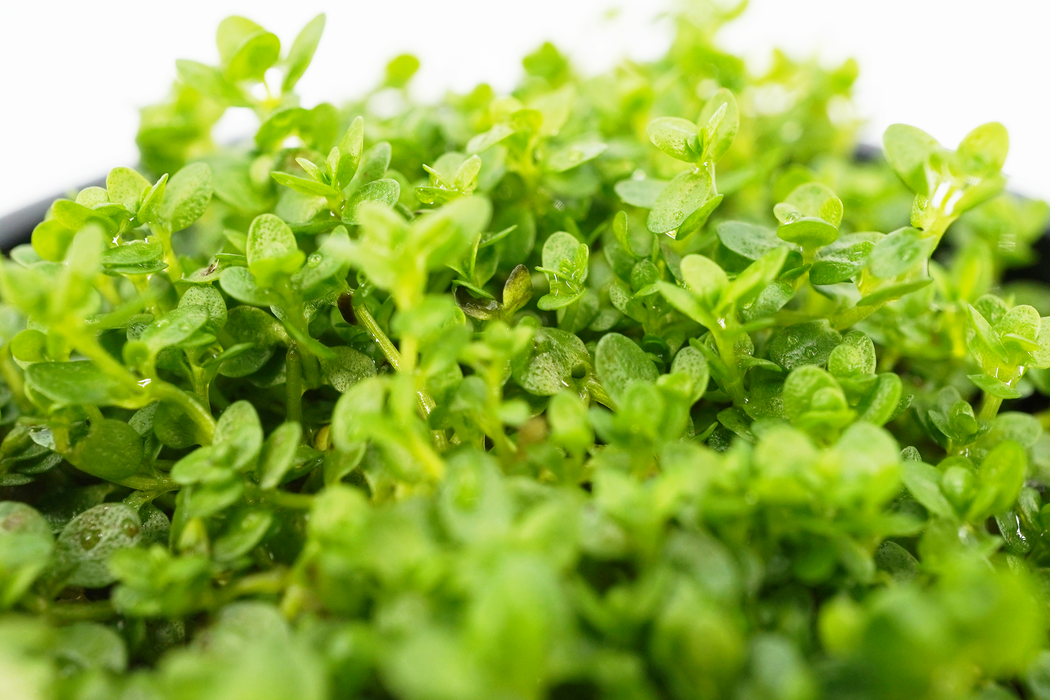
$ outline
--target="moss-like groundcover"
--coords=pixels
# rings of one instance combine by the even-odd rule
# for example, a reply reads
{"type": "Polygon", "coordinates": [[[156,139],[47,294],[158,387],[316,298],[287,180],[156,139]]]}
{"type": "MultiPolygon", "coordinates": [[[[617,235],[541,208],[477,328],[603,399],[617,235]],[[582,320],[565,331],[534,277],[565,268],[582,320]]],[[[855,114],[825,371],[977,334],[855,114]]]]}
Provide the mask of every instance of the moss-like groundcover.
{"type": "Polygon", "coordinates": [[[293,700],[392,698],[409,700],[1050,698],[1048,638],[1050,415],[1039,412],[1050,383],[1050,295],[1036,283],[1002,283],[1005,270],[1032,264],[1048,206],[1003,193],[1007,132],[996,122],[976,127],[953,151],[915,127],[895,125],[884,134],[884,159],[858,162],[849,93],[857,71],[852,61],[832,70],[777,54],[768,73],[756,76],[713,40],[731,14],[697,2],[680,12],[667,56],[585,77],[550,43],[526,57],[521,85],[505,96],[484,85],[433,104],[415,104],[407,88],[419,64],[411,55],[394,58],[377,90],[346,106],[301,105],[294,91],[319,42],[325,18],[314,19],[285,51],[275,35],[239,16],[219,25],[217,65],[182,60],[170,99],[142,111],[140,171],[116,167],[105,183],[54,203],[46,221],[1,264],[0,685],[4,699],[293,700]],[[216,145],[211,129],[227,109],[252,110],[260,122],[252,141],[216,145]]]}

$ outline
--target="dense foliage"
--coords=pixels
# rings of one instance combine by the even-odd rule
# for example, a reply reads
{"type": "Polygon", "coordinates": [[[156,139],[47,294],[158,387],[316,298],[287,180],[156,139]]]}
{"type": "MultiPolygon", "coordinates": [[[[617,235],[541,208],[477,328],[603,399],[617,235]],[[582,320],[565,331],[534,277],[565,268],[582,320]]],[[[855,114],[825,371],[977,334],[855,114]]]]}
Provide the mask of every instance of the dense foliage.
{"type": "Polygon", "coordinates": [[[391,61],[381,86],[354,104],[302,106],[294,91],[320,39],[324,16],[311,21],[285,53],[277,36],[238,16],[219,25],[217,66],[181,60],[171,98],[142,112],[142,172],[116,167],[105,183],[54,203],[46,221],[0,265],[2,414],[0,457],[0,678],[3,698],[301,700],[368,697],[413,700],[645,699],[1050,698],[1050,503],[1050,415],[1038,413],[1050,382],[1050,295],[1034,282],[1003,284],[1006,270],[1031,265],[1049,208],[1003,192],[1007,134],[1000,124],[979,125],[952,151],[913,126],[890,127],[881,158],[857,159],[850,95],[854,63],[830,70],[777,53],[767,74],[755,75],[715,43],[716,29],[734,14],[697,2],[673,19],[677,31],[666,57],[586,78],[550,43],[524,58],[525,79],[509,96],[483,85],[435,104],[414,104],[407,89],[419,63],[409,55],[391,61]],[[253,140],[226,146],[212,142],[212,127],[228,109],[253,110],[260,122],[253,140]]]}

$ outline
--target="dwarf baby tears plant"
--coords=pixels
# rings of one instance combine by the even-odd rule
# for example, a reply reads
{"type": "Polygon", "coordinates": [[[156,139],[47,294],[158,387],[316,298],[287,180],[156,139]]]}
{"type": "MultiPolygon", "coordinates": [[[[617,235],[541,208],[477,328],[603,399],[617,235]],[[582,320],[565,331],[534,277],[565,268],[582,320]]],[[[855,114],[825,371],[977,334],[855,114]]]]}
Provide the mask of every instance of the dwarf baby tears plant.
{"type": "MultiPolygon", "coordinates": [[[[1030,277],[1050,208],[1003,190],[1008,138],[1001,124],[979,125],[952,151],[911,125],[887,129],[882,157],[858,158],[850,101],[855,64],[828,68],[775,53],[769,71],[757,75],[716,43],[717,29],[739,12],[696,0],[668,19],[676,33],[666,56],[587,77],[551,43],[524,57],[521,83],[506,95],[485,84],[429,104],[413,100],[414,57],[395,57],[375,90],[346,104],[305,104],[295,90],[319,43],[325,17],[314,18],[291,44],[241,16],[220,23],[217,57],[180,61],[170,98],[141,112],[139,168],[113,168],[104,185],[69,194],[0,264],[0,692],[5,699],[308,700],[363,698],[418,700],[783,700],[1050,699],[1050,289],[1030,277]],[[211,131],[228,109],[255,114],[258,130],[233,144],[216,144],[211,131]]],[[[336,28],[342,41],[374,27],[336,28]]]]}

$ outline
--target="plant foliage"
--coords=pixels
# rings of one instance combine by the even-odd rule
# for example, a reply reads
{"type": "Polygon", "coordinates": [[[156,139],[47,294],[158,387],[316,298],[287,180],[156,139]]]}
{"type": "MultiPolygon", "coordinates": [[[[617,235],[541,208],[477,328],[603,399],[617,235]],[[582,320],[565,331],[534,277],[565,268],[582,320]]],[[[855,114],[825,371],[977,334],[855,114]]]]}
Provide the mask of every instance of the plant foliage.
{"type": "Polygon", "coordinates": [[[831,69],[776,53],[769,72],[756,75],[714,41],[717,28],[738,13],[697,2],[672,19],[676,34],[666,57],[585,77],[550,43],[525,58],[522,83],[506,96],[486,85],[425,105],[410,98],[416,58],[395,57],[377,89],[349,105],[303,105],[294,91],[319,43],[325,17],[313,19],[286,50],[278,36],[239,16],[218,26],[218,63],[181,62],[170,98],[141,112],[141,170],[114,168],[105,183],[54,203],[45,221],[0,264],[0,684],[5,698],[537,700],[571,698],[662,699],[1049,698],[1050,448],[1045,407],[1050,378],[1050,292],[1036,283],[1004,283],[1006,270],[1031,264],[1049,208],[1003,192],[1007,134],[999,123],[977,126],[953,151],[910,125],[886,130],[883,158],[856,160],[852,61],[831,69]],[[227,110],[251,110],[259,119],[254,139],[224,147],[213,143],[211,129],[227,110]]]}

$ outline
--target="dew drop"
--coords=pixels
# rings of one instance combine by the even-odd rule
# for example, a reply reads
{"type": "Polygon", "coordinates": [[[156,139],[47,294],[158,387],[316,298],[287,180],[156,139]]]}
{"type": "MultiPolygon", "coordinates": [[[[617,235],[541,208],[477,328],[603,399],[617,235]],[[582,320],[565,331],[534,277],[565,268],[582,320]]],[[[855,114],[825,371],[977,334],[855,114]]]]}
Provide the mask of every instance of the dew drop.
{"type": "Polygon", "coordinates": [[[126,519],[121,522],[121,528],[125,535],[130,538],[134,538],[139,534],[140,530],[139,524],[130,519],[126,519]]]}
{"type": "Polygon", "coordinates": [[[79,533],[78,542],[81,548],[86,551],[94,548],[102,540],[102,534],[100,529],[96,528],[86,528],[79,533]]]}

